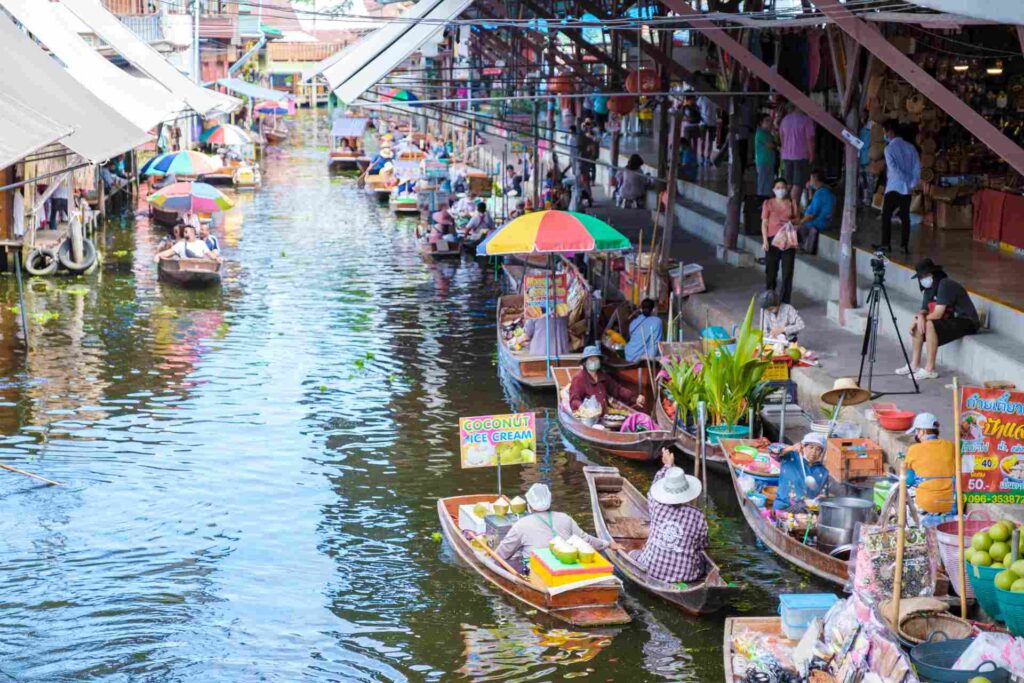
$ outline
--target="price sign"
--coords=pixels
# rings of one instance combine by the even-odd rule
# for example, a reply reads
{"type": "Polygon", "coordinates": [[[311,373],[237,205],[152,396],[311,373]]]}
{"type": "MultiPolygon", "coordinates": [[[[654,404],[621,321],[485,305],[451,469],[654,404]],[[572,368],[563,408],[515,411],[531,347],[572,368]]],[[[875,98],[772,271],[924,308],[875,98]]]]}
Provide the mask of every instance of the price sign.
{"type": "MultiPolygon", "coordinates": [[[[546,306],[549,302],[554,305],[556,313],[560,315],[567,306],[568,296],[568,282],[565,272],[553,275],[543,274],[529,274],[525,276],[523,281],[524,293],[524,304],[529,309],[537,307],[546,306]]],[[[533,313],[536,318],[539,312],[527,310],[527,318],[533,313]]]]}
{"type": "Polygon", "coordinates": [[[966,502],[979,503],[1020,504],[1024,499],[1024,393],[973,387],[965,387],[962,391],[962,407],[960,423],[963,485],[966,502]]]}

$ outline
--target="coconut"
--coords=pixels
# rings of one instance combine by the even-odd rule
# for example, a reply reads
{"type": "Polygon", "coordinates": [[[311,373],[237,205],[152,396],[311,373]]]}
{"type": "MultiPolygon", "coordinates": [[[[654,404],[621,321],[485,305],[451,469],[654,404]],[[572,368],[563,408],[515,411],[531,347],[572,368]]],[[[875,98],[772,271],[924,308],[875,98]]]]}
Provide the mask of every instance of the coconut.
{"type": "Polygon", "coordinates": [[[509,507],[509,503],[504,499],[496,499],[492,505],[495,515],[503,517],[508,513],[509,507]]]}
{"type": "Polygon", "coordinates": [[[482,518],[491,512],[488,504],[481,502],[478,503],[473,506],[473,513],[478,517],[482,518]]]}
{"type": "Polygon", "coordinates": [[[582,563],[592,563],[596,557],[596,552],[589,542],[582,538],[574,535],[569,542],[577,552],[578,560],[582,563]]]}
{"type": "Polygon", "coordinates": [[[525,500],[521,496],[517,496],[510,501],[510,507],[512,512],[518,514],[526,512],[527,504],[525,500]]]}

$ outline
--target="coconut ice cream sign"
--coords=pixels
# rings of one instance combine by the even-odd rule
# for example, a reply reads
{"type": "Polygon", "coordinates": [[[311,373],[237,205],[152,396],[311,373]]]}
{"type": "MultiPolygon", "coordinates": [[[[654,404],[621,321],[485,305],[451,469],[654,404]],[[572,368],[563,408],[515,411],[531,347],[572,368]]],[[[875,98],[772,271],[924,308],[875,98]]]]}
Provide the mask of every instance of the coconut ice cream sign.
{"type": "Polygon", "coordinates": [[[489,467],[532,463],[536,462],[536,438],[535,415],[531,413],[513,414],[460,418],[460,444],[461,464],[463,468],[489,467]]]}

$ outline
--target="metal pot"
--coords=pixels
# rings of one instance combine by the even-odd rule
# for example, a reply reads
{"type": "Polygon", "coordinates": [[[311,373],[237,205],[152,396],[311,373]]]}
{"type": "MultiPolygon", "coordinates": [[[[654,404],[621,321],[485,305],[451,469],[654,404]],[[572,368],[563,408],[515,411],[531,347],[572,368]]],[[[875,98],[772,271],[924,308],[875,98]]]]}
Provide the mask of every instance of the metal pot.
{"type": "Polygon", "coordinates": [[[831,549],[839,546],[851,544],[853,531],[850,529],[827,526],[820,524],[816,524],[817,542],[819,549],[831,549]]]}
{"type": "Polygon", "coordinates": [[[851,497],[836,497],[821,500],[818,522],[819,526],[833,527],[852,531],[857,523],[869,522],[873,516],[874,510],[873,502],[851,497]]]}
{"type": "Polygon", "coordinates": [[[844,482],[834,480],[830,481],[830,486],[829,491],[835,493],[837,496],[855,498],[873,502],[874,500],[874,487],[877,482],[886,480],[893,481],[894,479],[888,476],[864,476],[852,478],[844,482]]]}

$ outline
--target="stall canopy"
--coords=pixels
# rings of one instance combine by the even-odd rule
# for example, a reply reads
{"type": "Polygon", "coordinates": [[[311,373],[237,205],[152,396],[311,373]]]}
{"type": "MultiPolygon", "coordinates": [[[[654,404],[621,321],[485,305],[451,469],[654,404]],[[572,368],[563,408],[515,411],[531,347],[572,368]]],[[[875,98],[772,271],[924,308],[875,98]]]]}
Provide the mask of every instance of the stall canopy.
{"type": "Polygon", "coordinates": [[[3,58],[0,62],[0,92],[22,103],[31,110],[42,112],[61,126],[73,128],[73,132],[60,140],[63,145],[92,163],[102,162],[148,141],[150,136],[77,82],[58,62],[46,53],[10,20],[0,16],[0,43],[3,47],[3,58]]]}
{"type": "Polygon", "coordinates": [[[355,117],[343,116],[335,119],[332,125],[331,135],[334,137],[361,137],[364,133],[368,124],[369,119],[365,117],[355,117]]]}
{"type": "Polygon", "coordinates": [[[185,101],[193,110],[204,116],[220,113],[228,113],[240,106],[240,100],[199,86],[172,65],[154,49],[129,29],[99,3],[92,0],[63,0],[62,4],[79,19],[91,28],[93,32],[125,59],[145,74],[165,87],[177,97],[185,101]]]}
{"type": "Polygon", "coordinates": [[[137,78],[127,73],[102,56],[64,23],[63,16],[53,11],[55,4],[34,0],[0,0],[0,4],[18,21],[41,41],[64,65],[73,78],[105,102],[113,106],[140,129],[149,130],[161,122],[178,118],[187,107],[183,101],[149,78],[137,78]]]}
{"type": "Polygon", "coordinates": [[[264,87],[245,81],[239,78],[224,78],[217,81],[217,84],[235,93],[255,99],[279,101],[285,99],[294,99],[294,95],[282,91],[264,87]]]}
{"type": "MultiPolygon", "coordinates": [[[[370,34],[354,45],[320,63],[316,69],[321,69],[331,88],[343,103],[350,104],[395,68],[410,55],[443,31],[444,24],[458,16],[471,4],[472,0],[421,0],[397,20],[370,34]]],[[[320,71],[315,70],[303,76],[311,76],[320,71]]]]}
{"type": "Polygon", "coordinates": [[[0,170],[7,167],[28,155],[71,134],[74,130],[69,126],[60,124],[21,102],[0,92],[0,170]]]}

